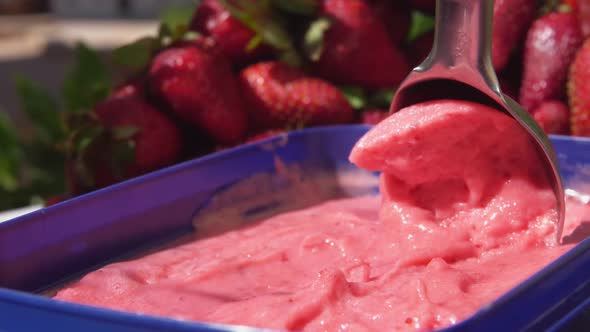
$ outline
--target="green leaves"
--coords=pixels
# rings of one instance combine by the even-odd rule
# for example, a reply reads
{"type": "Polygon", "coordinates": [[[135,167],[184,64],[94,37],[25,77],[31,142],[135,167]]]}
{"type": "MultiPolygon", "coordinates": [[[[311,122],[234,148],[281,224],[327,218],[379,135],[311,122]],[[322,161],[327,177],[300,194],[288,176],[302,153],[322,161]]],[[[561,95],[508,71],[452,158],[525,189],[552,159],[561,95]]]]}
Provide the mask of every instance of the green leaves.
{"type": "Polygon", "coordinates": [[[47,196],[62,193],[64,189],[63,156],[56,152],[52,147],[37,139],[32,142],[26,141],[19,138],[12,125],[4,115],[0,112],[0,210],[18,207],[27,205],[40,196],[47,196]]]}
{"type": "Polygon", "coordinates": [[[365,91],[362,88],[353,86],[344,86],[339,88],[346,98],[353,109],[359,110],[364,108],[367,104],[367,99],[365,91]]]}
{"type": "MultiPolygon", "coordinates": [[[[98,53],[80,43],[75,48],[73,66],[63,82],[62,93],[63,104],[58,103],[56,99],[35,83],[21,76],[17,76],[15,81],[16,89],[21,102],[21,109],[35,128],[31,138],[24,139],[18,136],[14,127],[4,118],[0,118],[0,198],[0,209],[11,208],[28,204],[36,197],[45,197],[65,193],[65,166],[68,155],[65,148],[72,136],[79,135],[80,127],[70,119],[89,117],[96,103],[107,97],[111,87],[110,76],[98,53]]],[[[90,140],[80,142],[80,145],[91,144],[90,140]]],[[[87,136],[99,135],[90,131],[87,136]]],[[[79,150],[85,147],[78,146],[79,150]]]]}
{"type": "Polygon", "coordinates": [[[104,65],[98,53],[92,50],[80,42],[76,47],[75,52],[75,62],[73,68],[66,77],[63,86],[63,94],[66,110],[70,112],[83,112],[88,111],[93,108],[96,103],[106,98],[111,88],[111,81],[107,69],[104,65]]]}
{"type": "Polygon", "coordinates": [[[407,39],[408,43],[413,41],[424,34],[429,32],[433,30],[435,25],[435,21],[434,17],[425,14],[419,11],[412,11],[412,22],[408,34],[407,39]]]}
{"type": "Polygon", "coordinates": [[[118,127],[113,129],[112,132],[113,138],[116,140],[128,140],[131,138],[140,131],[140,128],[133,126],[121,126],[123,127],[118,127]]]}
{"type": "Polygon", "coordinates": [[[111,147],[111,152],[112,158],[109,165],[112,172],[116,179],[123,180],[125,177],[125,169],[128,165],[132,164],[135,158],[135,145],[134,141],[130,140],[123,140],[114,142],[111,147]]]}
{"type": "Polygon", "coordinates": [[[154,37],[143,37],[129,44],[124,45],[114,50],[112,54],[114,62],[120,66],[133,72],[140,71],[148,65],[154,52],[157,51],[160,46],[160,41],[154,37]]]}
{"type": "Polygon", "coordinates": [[[169,7],[163,12],[160,18],[160,25],[157,38],[158,44],[156,49],[159,48],[170,45],[176,41],[185,40],[191,40],[197,38],[198,34],[189,30],[189,26],[194,12],[195,12],[196,6],[183,6],[179,7],[169,7]]]}
{"type": "Polygon", "coordinates": [[[38,139],[45,142],[53,142],[64,137],[64,128],[59,113],[59,107],[57,101],[45,91],[35,83],[21,76],[17,76],[16,81],[15,80],[17,93],[20,99],[22,109],[35,127],[38,139]]]}
{"type": "Polygon", "coordinates": [[[18,144],[18,138],[7,118],[4,113],[0,113],[0,189],[8,191],[12,191],[17,188],[18,178],[18,172],[22,156],[18,144]]]}
{"type": "Polygon", "coordinates": [[[246,47],[246,51],[250,51],[263,43],[270,46],[283,53],[278,57],[289,64],[297,66],[301,64],[301,60],[296,50],[291,37],[286,28],[283,21],[283,17],[271,8],[271,0],[260,0],[256,1],[246,0],[235,0],[231,1],[223,0],[218,0],[232,16],[254,32],[254,35],[246,47]]]}
{"type": "Polygon", "coordinates": [[[341,86],[340,90],[346,98],[353,109],[358,110],[377,108],[380,109],[389,109],[392,100],[395,93],[395,89],[383,89],[375,91],[366,91],[362,88],[357,86],[341,86]]]}
{"type": "Polygon", "coordinates": [[[192,16],[195,10],[196,6],[184,6],[182,7],[169,7],[161,14],[158,34],[154,36],[147,36],[136,40],[128,44],[119,47],[114,50],[111,55],[115,64],[133,74],[145,69],[149,64],[154,54],[160,49],[180,40],[193,40],[198,38],[199,34],[188,30],[192,16]]]}
{"type": "Polygon", "coordinates": [[[160,16],[160,23],[165,30],[169,31],[175,31],[181,29],[187,30],[196,7],[197,6],[186,6],[182,7],[169,7],[165,10],[164,10],[160,16]]]}
{"type": "MultiPolygon", "coordinates": [[[[32,139],[23,139],[14,133],[11,140],[16,145],[12,147],[12,160],[17,169],[12,169],[13,182],[8,186],[2,186],[3,191],[0,191],[3,203],[0,208],[7,208],[29,204],[34,197],[51,195],[62,193],[64,189],[64,175],[63,169],[64,157],[57,149],[58,143],[64,139],[67,134],[58,102],[48,93],[35,83],[21,76],[17,76],[15,82],[22,109],[34,128],[32,139]]],[[[7,155],[2,155],[0,163],[7,163],[7,155]]],[[[0,143],[6,148],[10,145],[5,141],[0,143]]]]}

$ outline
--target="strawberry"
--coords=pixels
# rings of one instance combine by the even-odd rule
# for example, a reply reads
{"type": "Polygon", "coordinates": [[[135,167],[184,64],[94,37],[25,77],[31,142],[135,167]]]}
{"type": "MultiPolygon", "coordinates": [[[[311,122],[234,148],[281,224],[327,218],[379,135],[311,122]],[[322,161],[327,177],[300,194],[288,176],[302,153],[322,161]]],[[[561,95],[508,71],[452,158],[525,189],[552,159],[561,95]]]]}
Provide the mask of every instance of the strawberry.
{"type": "MultiPolygon", "coordinates": [[[[118,89],[106,100],[96,105],[94,110],[100,123],[104,128],[112,130],[123,127],[134,128],[135,133],[129,139],[133,141],[134,153],[132,162],[126,166],[124,174],[126,178],[153,171],[172,164],[177,161],[182,148],[182,141],[179,129],[163,114],[159,112],[142,98],[136,86],[127,85],[118,89]]],[[[109,183],[113,180],[97,181],[98,182],[109,183]]],[[[104,175],[103,179],[112,176],[104,175]]]]}
{"type": "Polygon", "coordinates": [[[577,50],[583,41],[583,37],[574,14],[566,13],[552,12],[537,19],[530,28],[526,39],[524,55],[524,68],[519,101],[525,109],[531,111],[545,100],[560,99],[565,96],[565,86],[568,68],[577,50]]]}
{"type": "Polygon", "coordinates": [[[389,116],[389,114],[388,110],[376,109],[370,109],[363,111],[361,115],[361,124],[375,125],[377,124],[389,116]]]}
{"type": "Polygon", "coordinates": [[[576,53],[574,60],[570,66],[567,89],[568,93],[568,98],[571,111],[571,116],[570,121],[572,134],[579,136],[590,136],[590,86],[588,83],[590,80],[590,39],[586,39],[582,47],[576,53]]]}
{"type": "Polygon", "coordinates": [[[347,100],[339,90],[326,81],[310,77],[299,70],[277,61],[270,61],[252,65],[244,69],[241,73],[241,79],[245,98],[249,106],[251,123],[259,128],[279,128],[335,124],[352,122],[353,112],[347,100]]]}
{"type": "Polygon", "coordinates": [[[66,120],[71,131],[64,147],[66,154],[66,178],[69,194],[74,195],[110,185],[172,164],[178,160],[183,145],[180,131],[167,117],[144,100],[139,81],[123,85],[115,90],[107,99],[95,105],[93,112],[68,114],[66,120]]]}
{"type": "Polygon", "coordinates": [[[586,0],[583,1],[581,0],[578,3],[577,7],[578,11],[577,12],[580,26],[583,33],[585,37],[586,37],[590,36],[590,2],[586,0]]]}
{"type": "Polygon", "coordinates": [[[179,129],[165,116],[145,101],[134,86],[124,86],[113,93],[111,97],[95,106],[95,112],[100,123],[106,128],[129,127],[137,127],[137,133],[132,136],[135,147],[134,167],[140,172],[151,171],[168,165],[176,161],[182,146],[179,129]]]}
{"type": "MultiPolygon", "coordinates": [[[[293,62],[299,62],[298,56],[285,27],[281,16],[276,15],[270,1],[248,0],[203,0],[197,9],[190,24],[190,29],[198,32],[215,40],[217,49],[234,64],[243,65],[277,53],[293,62]]],[[[314,0],[306,2],[299,2],[295,5],[285,5],[290,9],[296,8],[305,12],[313,12],[316,4],[314,0]]],[[[272,1],[273,5],[284,5],[283,0],[272,1]]]]}
{"type": "Polygon", "coordinates": [[[263,131],[255,134],[249,137],[245,140],[245,143],[252,143],[261,141],[270,138],[281,135],[283,135],[287,134],[287,131],[282,129],[268,129],[270,130],[263,131]]]}
{"type": "Polygon", "coordinates": [[[193,44],[168,49],[161,52],[153,59],[148,76],[149,84],[153,93],[168,104],[172,112],[184,120],[204,130],[219,143],[230,144],[239,142],[246,132],[247,126],[247,115],[243,107],[238,82],[225,58],[216,54],[199,44],[193,44]]]}
{"type": "Polygon", "coordinates": [[[326,17],[312,23],[306,35],[306,50],[313,63],[315,71],[321,76],[336,83],[358,85],[369,88],[391,88],[400,83],[409,72],[409,68],[402,53],[396,48],[390,39],[386,29],[366,0],[323,0],[321,4],[321,14],[326,17]]]}
{"type": "Polygon", "coordinates": [[[492,60],[494,68],[498,71],[504,69],[511,55],[528,30],[528,28],[533,21],[536,13],[536,0],[496,0],[494,4],[493,30],[492,37],[492,60]]]}
{"type": "Polygon", "coordinates": [[[541,102],[533,111],[533,117],[547,134],[560,134],[564,135],[569,133],[569,118],[570,116],[568,106],[563,102],[555,100],[541,102]]]}
{"type": "Polygon", "coordinates": [[[247,61],[258,56],[266,51],[261,45],[252,50],[247,50],[247,45],[256,34],[255,32],[230,14],[230,12],[217,0],[203,0],[195,12],[190,24],[190,29],[204,35],[212,37],[216,42],[217,46],[221,53],[233,62],[240,62],[247,61]]]}
{"type": "Polygon", "coordinates": [[[590,35],[590,2],[586,0],[563,0],[560,2],[562,6],[557,7],[565,7],[565,9],[571,10],[571,12],[575,13],[578,18],[580,27],[584,36],[586,37],[590,35]]]}
{"type": "Polygon", "coordinates": [[[370,0],[370,3],[376,15],[383,23],[387,30],[392,41],[397,45],[402,45],[405,41],[409,31],[412,19],[410,9],[407,4],[388,0],[370,0]]]}

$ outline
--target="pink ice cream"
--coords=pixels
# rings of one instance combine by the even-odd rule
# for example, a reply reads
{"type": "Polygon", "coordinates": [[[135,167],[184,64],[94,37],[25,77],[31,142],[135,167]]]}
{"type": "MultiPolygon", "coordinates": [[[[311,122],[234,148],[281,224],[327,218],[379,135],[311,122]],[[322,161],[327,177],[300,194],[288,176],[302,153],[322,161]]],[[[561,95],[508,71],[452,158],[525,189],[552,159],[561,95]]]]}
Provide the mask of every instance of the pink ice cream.
{"type": "Polygon", "coordinates": [[[412,258],[428,260],[436,256],[454,260],[506,244],[516,244],[525,240],[541,244],[548,241],[545,236],[554,232],[557,215],[555,209],[556,201],[542,162],[529,135],[514,120],[503,113],[482,105],[460,101],[435,101],[409,107],[390,117],[361,138],[351,153],[351,161],[365,169],[382,171],[380,191],[382,195],[381,218],[392,224],[392,233],[400,236],[399,242],[412,258]],[[433,243],[440,243],[439,248],[433,248],[433,243]],[[453,247],[446,248],[444,242],[453,247]]]}
{"type": "MultiPolygon", "coordinates": [[[[111,264],[91,273],[58,292],[55,298],[128,311],[194,320],[288,330],[321,331],[402,331],[430,330],[455,324],[498,297],[570,249],[575,244],[559,245],[554,244],[555,200],[538,158],[526,134],[507,116],[481,105],[452,101],[438,101],[406,108],[379,124],[358,142],[351,155],[351,160],[362,168],[383,171],[380,197],[362,197],[329,201],[310,208],[278,215],[248,226],[211,237],[199,238],[131,261],[111,264]]],[[[569,200],[565,234],[571,233],[590,212],[590,207],[569,200]]]]}

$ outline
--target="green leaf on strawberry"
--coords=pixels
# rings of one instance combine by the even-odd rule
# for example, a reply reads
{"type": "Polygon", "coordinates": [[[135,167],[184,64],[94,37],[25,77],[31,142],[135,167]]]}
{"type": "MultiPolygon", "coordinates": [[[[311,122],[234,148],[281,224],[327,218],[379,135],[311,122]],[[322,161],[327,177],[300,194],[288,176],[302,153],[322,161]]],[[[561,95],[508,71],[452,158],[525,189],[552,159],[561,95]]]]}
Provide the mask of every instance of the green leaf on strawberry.
{"type": "Polygon", "coordinates": [[[191,6],[169,7],[160,15],[160,23],[157,40],[159,44],[154,48],[152,53],[159,49],[170,45],[177,41],[186,40],[193,40],[199,35],[193,31],[189,31],[189,27],[192,16],[195,11],[196,5],[191,6]]]}
{"type": "Polygon", "coordinates": [[[154,52],[158,50],[160,46],[160,41],[155,37],[144,37],[134,41],[134,42],[124,45],[115,49],[112,54],[113,59],[116,64],[133,72],[136,72],[146,67],[149,63],[154,52]]]}
{"type": "Polygon", "coordinates": [[[75,154],[84,154],[95,140],[104,135],[104,130],[101,126],[97,125],[87,125],[81,129],[76,131],[73,135],[73,141],[75,154]]]}
{"type": "Polygon", "coordinates": [[[91,49],[82,43],[79,43],[75,49],[75,56],[74,65],[72,69],[65,78],[62,91],[67,112],[85,112],[91,110],[96,103],[106,98],[111,88],[111,81],[106,68],[97,52],[91,49]]]}
{"type": "Polygon", "coordinates": [[[367,104],[367,99],[365,91],[362,88],[354,86],[341,86],[340,90],[348,101],[353,109],[358,110],[365,108],[367,104]]]}
{"type": "Polygon", "coordinates": [[[297,66],[301,61],[289,33],[283,23],[283,17],[271,8],[270,0],[250,1],[252,0],[237,0],[231,1],[223,0],[219,0],[225,9],[235,18],[255,33],[246,48],[251,51],[261,44],[265,44],[270,46],[282,53],[278,56],[289,64],[297,66]]]}
{"type": "Polygon", "coordinates": [[[112,129],[112,134],[114,139],[117,140],[128,140],[130,139],[136,134],[140,131],[140,129],[136,127],[132,126],[120,126],[122,127],[117,127],[112,129]]]}
{"type": "Polygon", "coordinates": [[[125,179],[125,168],[133,162],[135,158],[135,146],[134,141],[130,140],[122,140],[116,142],[112,145],[111,150],[112,157],[110,166],[114,176],[118,179],[125,179]]]}
{"type": "Polygon", "coordinates": [[[566,2],[562,0],[546,0],[544,1],[540,1],[539,5],[538,16],[543,16],[552,12],[569,13],[574,11],[571,5],[566,2]]]}
{"type": "Polygon", "coordinates": [[[242,1],[234,1],[237,5],[225,0],[218,0],[227,9],[230,14],[256,33],[255,38],[260,38],[260,40],[280,50],[285,50],[292,47],[289,35],[278,21],[272,19],[272,15],[268,0],[262,0],[257,2],[253,2],[248,0],[242,1]]]}
{"type": "Polygon", "coordinates": [[[170,7],[163,11],[160,16],[160,23],[164,30],[169,31],[171,35],[187,30],[193,14],[195,10],[196,6],[178,6],[170,7]]]}
{"type": "Polygon", "coordinates": [[[407,41],[411,42],[415,40],[419,37],[433,30],[434,29],[435,21],[434,17],[431,16],[419,11],[412,11],[412,19],[410,29],[408,33],[407,41]]]}

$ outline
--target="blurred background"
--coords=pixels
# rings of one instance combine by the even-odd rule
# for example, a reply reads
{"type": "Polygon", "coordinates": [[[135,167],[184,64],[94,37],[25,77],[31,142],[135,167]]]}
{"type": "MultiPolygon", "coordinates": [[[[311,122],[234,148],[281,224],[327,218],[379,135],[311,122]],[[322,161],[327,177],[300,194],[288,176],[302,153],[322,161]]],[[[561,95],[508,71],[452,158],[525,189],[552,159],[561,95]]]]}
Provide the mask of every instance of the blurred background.
{"type": "Polygon", "coordinates": [[[99,0],[0,0],[0,112],[8,115],[23,132],[27,132],[27,125],[19,111],[19,102],[15,92],[14,76],[20,74],[38,83],[55,95],[59,89],[67,68],[72,63],[72,50],[76,42],[82,40],[88,45],[102,53],[106,53],[116,47],[146,35],[154,34],[157,30],[160,15],[168,9],[194,8],[195,0],[99,0]]]}

